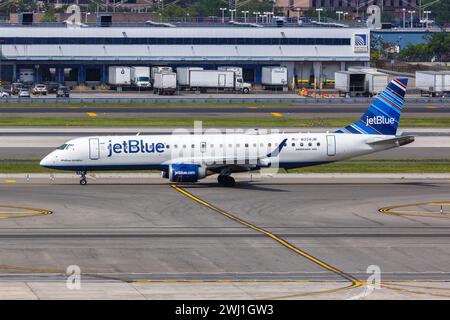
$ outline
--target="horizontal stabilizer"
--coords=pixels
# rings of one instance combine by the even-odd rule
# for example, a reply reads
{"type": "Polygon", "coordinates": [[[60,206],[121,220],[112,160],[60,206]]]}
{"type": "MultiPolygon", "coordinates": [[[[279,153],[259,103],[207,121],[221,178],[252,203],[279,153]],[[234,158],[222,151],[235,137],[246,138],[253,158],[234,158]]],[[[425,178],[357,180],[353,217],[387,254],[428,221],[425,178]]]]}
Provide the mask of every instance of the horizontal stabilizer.
{"type": "Polygon", "coordinates": [[[414,142],[415,139],[414,136],[400,136],[398,137],[386,139],[371,139],[366,142],[367,144],[372,145],[383,145],[392,144],[397,146],[401,146],[414,142]]]}

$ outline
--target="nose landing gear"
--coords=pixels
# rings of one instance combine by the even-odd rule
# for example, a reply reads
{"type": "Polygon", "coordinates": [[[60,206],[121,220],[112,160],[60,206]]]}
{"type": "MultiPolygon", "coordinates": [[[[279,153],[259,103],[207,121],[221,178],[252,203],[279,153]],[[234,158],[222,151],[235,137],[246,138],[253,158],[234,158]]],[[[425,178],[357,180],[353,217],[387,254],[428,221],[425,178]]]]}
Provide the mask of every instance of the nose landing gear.
{"type": "Polygon", "coordinates": [[[78,175],[80,175],[80,185],[85,185],[87,184],[86,173],[88,172],[84,171],[80,171],[82,172],[77,172],[78,175]]]}
{"type": "Polygon", "coordinates": [[[223,186],[227,187],[231,187],[235,186],[235,179],[232,177],[228,175],[219,175],[218,178],[218,183],[222,185],[223,186]]]}

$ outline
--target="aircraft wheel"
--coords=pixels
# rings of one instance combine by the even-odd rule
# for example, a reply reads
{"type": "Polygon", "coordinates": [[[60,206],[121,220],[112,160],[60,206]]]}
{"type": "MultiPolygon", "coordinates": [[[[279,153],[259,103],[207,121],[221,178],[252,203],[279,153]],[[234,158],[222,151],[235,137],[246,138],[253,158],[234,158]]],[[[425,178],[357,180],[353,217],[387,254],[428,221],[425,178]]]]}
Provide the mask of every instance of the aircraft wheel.
{"type": "Polygon", "coordinates": [[[82,178],[81,180],[80,178],[80,185],[86,185],[87,183],[87,182],[86,178],[82,178]]]}
{"type": "Polygon", "coordinates": [[[220,184],[225,187],[231,187],[235,186],[235,179],[233,177],[229,176],[225,176],[219,175],[218,180],[219,184],[220,184]]]}

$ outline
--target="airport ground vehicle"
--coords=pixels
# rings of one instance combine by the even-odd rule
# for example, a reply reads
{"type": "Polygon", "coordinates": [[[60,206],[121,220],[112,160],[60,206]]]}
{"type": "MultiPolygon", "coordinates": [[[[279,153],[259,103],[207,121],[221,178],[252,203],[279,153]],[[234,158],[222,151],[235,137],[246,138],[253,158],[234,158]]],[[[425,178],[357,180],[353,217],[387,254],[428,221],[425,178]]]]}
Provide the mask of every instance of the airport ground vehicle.
{"type": "Polygon", "coordinates": [[[172,95],[176,92],[177,86],[177,74],[173,72],[162,72],[160,73],[155,73],[154,77],[153,90],[155,94],[163,95],[168,94],[168,95],[172,95]]]}
{"type": "Polygon", "coordinates": [[[69,89],[68,88],[64,86],[61,86],[57,89],[56,93],[56,97],[69,97],[70,95],[69,89]]]}
{"type": "Polygon", "coordinates": [[[262,67],[262,84],[264,89],[270,89],[274,90],[278,89],[287,90],[288,83],[287,67],[262,67]]]}
{"type": "Polygon", "coordinates": [[[130,73],[131,79],[131,84],[139,88],[147,88],[151,87],[150,76],[150,69],[149,67],[141,66],[133,66],[135,67],[131,67],[130,73]]]}
{"type": "Polygon", "coordinates": [[[416,88],[421,90],[421,95],[438,96],[442,96],[446,93],[450,93],[450,71],[416,71],[416,88]]]}
{"type": "Polygon", "coordinates": [[[47,95],[47,87],[43,84],[37,84],[33,86],[32,90],[32,94],[35,95],[47,95]]]}
{"type": "Polygon", "coordinates": [[[210,175],[218,174],[218,182],[225,186],[234,186],[235,180],[231,175],[236,172],[245,172],[267,168],[278,168],[291,169],[338,161],[406,145],[414,141],[414,136],[396,135],[406,92],[407,80],[400,78],[390,82],[380,95],[376,97],[365,113],[357,121],[334,132],[314,133],[271,133],[252,130],[246,133],[238,133],[196,134],[138,135],[115,135],[82,137],[70,140],[45,157],[39,164],[44,167],[78,172],[81,177],[80,184],[86,185],[86,171],[117,170],[161,170],[164,178],[176,183],[194,183],[210,175]]]}
{"type": "Polygon", "coordinates": [[[18,95],[20,99],[21,98],[30,98],[30,92],[28,88],[22,87],[19,91],[18,95]]]}
{"type": "Polygon", "coordinates": [[[189,86],[191,90],[197,90],[205,93],[208,89],[224,90],[235,91],[240,91],[246,94],[250,92],[251,88],[251,84],[244,82],[242,77],[237,76],[234,71],[205,70],[190,70],[189,74],[190,81],[189,86]]]}

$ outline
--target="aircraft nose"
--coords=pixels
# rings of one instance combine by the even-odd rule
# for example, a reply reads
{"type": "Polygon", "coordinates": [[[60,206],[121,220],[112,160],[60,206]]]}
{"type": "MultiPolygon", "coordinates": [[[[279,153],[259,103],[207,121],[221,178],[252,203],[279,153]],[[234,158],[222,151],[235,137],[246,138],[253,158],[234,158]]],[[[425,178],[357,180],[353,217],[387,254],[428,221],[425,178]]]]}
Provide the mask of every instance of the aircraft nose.
{"type": "Polygon", "coordinates": [[[49,166],[51,165],[53,156],[50,154],[49,154],[40,161],[40,166],[47,167],[45,166],[49,166]]]}

